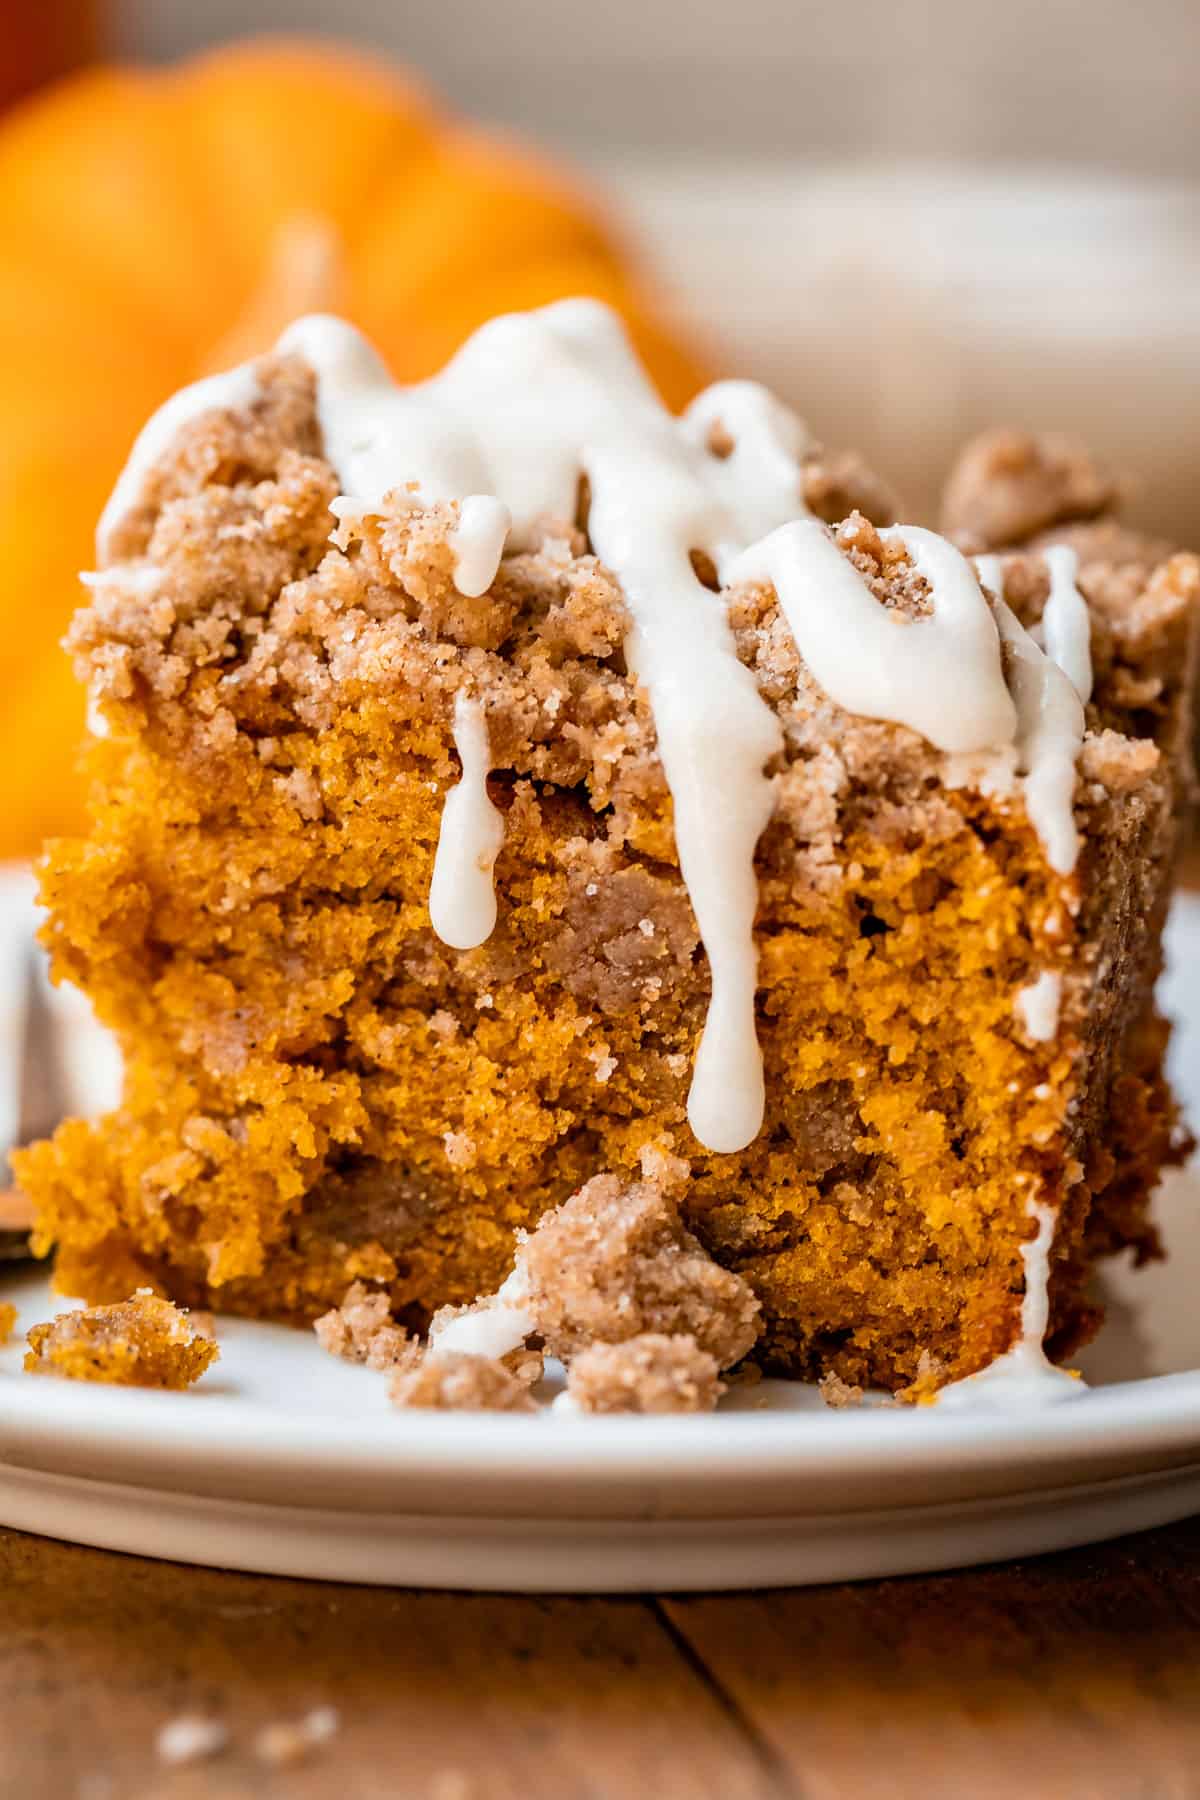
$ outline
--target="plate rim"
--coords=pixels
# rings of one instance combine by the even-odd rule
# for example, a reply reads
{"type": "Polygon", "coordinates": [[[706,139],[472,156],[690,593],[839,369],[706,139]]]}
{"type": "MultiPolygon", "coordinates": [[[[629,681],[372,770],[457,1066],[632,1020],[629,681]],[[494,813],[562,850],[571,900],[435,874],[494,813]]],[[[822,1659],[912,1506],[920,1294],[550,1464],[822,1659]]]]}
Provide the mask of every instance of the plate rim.
{"type": "Polygon", "coordinates": [[[201,1390],[187,1394],[107,1389],[18,1376],[0,1376],[0,1463],[51,1472],[85,1458],[100,1477],[153,1488],[155,1468],[177,1481],[218,1465],[225,1493],[246,1483],[311,1482],[374,1494],[383,1486],[401,1496],[425,1483],[476,1482],[527,1491],[543,1505],[597,1485],[709,1490],[712,1499],[759,1484],[846,1483],[921,1475],[930,1480],[1003,1475],[1024,1486],[1039,1468],[1068,1486],[1094,1478],[1097,1465],[1163,1466],[1190,1455],[1200,1460],[1200,1370],[1117,1383],[1037,1413],[1015,1411],[939,1414],[936,1409],[865,1408],[826,1413],[750,1412],[698,1417],[623,1418],[372,1412],[321,1418],[318,1431],[297,1412],[222,1396],[223,1405],[206,1407],[201,1390]]]}

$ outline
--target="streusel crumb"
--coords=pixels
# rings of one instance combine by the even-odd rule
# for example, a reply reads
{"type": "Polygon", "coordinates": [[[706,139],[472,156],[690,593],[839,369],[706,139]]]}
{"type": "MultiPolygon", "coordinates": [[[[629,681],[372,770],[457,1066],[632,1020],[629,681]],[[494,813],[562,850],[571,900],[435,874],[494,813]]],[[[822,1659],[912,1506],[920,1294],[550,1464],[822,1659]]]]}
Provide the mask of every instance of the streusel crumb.
{"type": "Polygon", "coordinates": [[[17,1321],[18,1313],[17,1308],[10,1303],[0,1303],[0,1346],[5,1345],[9,1340],[17,1321]]]}
{"type": "Polygon", "coordinates": [[[971,554],[1025,542],[1055,524],[1092,519],[1112,509],[1119,499],[1119,488],[1113,477],[1099,467],[1084,446],[1054,435],[1042,436],[1001,428],[981,434],[964,449],[955,465],[943,496],[942,530],[971,554]]]}
{"type": "Polygon", "coordinates": [[[58,1314],[52,1321],[35,1325],[28,1334],[29,1349],[24,1364],[26,1372],[56,1374],[67,1378],[108,1384],[182,1390],[195,1382],[220,1355],[215,1339],[197,1333],[186,1311],[142,1288],[125,1302],[58,1314]]]}
{"type": "Polygon", "coordinates": [[[723,1390],[716,1359],[690,1335],[671,1336],[656,1332],[647,1332],[617,1344],[595,1344],[580,1352],[570,1365],[566,1393],[580,1410],[590,1413],[640,1413],[645,1414],[706,1412],[714,1410],[723,1390]]]}
{"type": "Polygon", "coordinates": [[[340,1728],[340,1717],[336,1709],[330,1706],[320,1706],[312,1709],[299,1719],[275,1721],[263,1727],[254,1738],[254,1751],[258,1760],[271,1767],[282,1767],[301,1761],[334,1740],[340,1728]]]}
{"type": "Polygon", "coordinates": [[[646,1333],[690,1336],[724,1368],[748,1353],[759,1333],[759,1303],[740,1276],[717,1265],[681,1221],[676,1203],[649,1181],[626,1185],[611,1174],[594,1178],[556,1210],[546,1216],[517,1252],[517,1268],[524,1285],[523,1299],[550,1353],[568,1359],[593,1344],[617,1344],[646,1333]]]}
{"type": "Polygon", "coordinates": [[[844,1381],[835,1371],[829,1371],[818,1381],[818,1388],[822,1399],[827,1406],[838,1409],[860,1404],[864,1396],[864,1391],[861,1386],[844,1381]]]}
{"type": "Polygon", "coordinates": [[[391,1377],[388,1389],[390,1399],[398,1407],[444,1410],[526,1412],[537,1410],[525,1383],[497,1359],[452,1352],[429,1354],[414,1368],[402,1368],[391,1377]]]}
{"type": "Polygon", "coordinates": [[[348,1290],[340,1307],[331,1310],[315,1320],[313,1328],[321,1348],[332,1355],[379,1370],[404,1365],[419,1354],[419,1345],[392,1317],[387,1293],[382,1290],[370,1290],[363,1282],[356,1282],[348,1290]]]}

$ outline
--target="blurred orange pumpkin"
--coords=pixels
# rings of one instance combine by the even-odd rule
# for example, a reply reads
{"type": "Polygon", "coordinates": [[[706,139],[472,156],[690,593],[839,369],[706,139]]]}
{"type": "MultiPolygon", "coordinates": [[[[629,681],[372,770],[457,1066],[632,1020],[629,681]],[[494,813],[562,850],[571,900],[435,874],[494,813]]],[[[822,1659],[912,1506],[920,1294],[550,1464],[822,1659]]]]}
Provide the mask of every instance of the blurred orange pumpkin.
{"type": "Polygon", "coordinates": [[[403,76],[333,47],[268,41],[236,46],[166,71],[110,68],[85,73],[16,110],[0,129],[0,489],[0,857],[34,853],[44,834],[74,827],[81,804],[74,767],[84,708],[58,640],[79,597],[77,571],[91,567],[93,525],[138,427],[163,398],[188,380],[266,348],[291,316],[316,309],[339,310],[362,327],[404,380],[429,375],[485,317],[576,293],[604,298],[620,310],[669,404],[680,405],[703,379],[691,356],[660,323],[590,206],[529,156],[449,122],[403,76]]]}

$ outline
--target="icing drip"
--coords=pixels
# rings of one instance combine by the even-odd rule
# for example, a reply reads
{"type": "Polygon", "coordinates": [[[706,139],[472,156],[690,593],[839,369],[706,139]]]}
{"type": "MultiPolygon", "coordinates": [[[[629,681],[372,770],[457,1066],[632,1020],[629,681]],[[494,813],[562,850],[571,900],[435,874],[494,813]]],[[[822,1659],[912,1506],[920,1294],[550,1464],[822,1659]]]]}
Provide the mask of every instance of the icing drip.
{"type": "Polygon", "coordinates": [[[1077,586],[1078,555],[1075,550],[1067,546],[1055,546],[1043,551],[1043,559],[1049,572],[1051,585],[1042,620],[1043,641],[1046,653],[1063,671],[1071,682],[1081,702],[1086,703],[1091,698],[1093,679],[1090,639],[1091,623],[1088,607],[1077,586]]]}
{"type": "Polygon", "coordinates": [[[813,444],[804,423],[759,383],[728,379],[712,385],[693,400],[681,419],[679,429],[695,446],[719,455],[727,445],[727,475],[739,492],[739,541],[714,547],[717,562],[805,510],[799,495],[800,463],[813,444]]]}
{"type": "Polygon", "coordinates": [[[933,590],[934,610],[930,617],[902,618],[884,608],[823,526],[810,519],[784,526],[734,562],[730,578],[770,580],[802,656],[819,685],[848,711],[909,726],[944,751],[980,751],[1013,739],[1018,718],[1002,675],[997,627],[969,562],[947,541],[919,527],[894,527],[878,535],[901,542],[933,590]]]}
{"type": "Polygon", "coordinates": [[[467,597],[481,597],[491,586],[497,573],[511,524],[511,517],[502,503],[487,495],[471,495],[462,500],[458,525],[451,536],[451,546],[455,556],[454,577],[457,590],[467,597]]]}
{"type": "Polygon", "coordinates": [[[993,553],[976,555],[972,560],[979,582],[988,588],[994,596],[1003,600],[1005,591],[1004,582],[1004,556],[993,553]]]}
{"type": "Polygon", "coordinates": [[[1009,683],[1017,711],[1016,749],[1029,819],[1043,845],[1048,864],[1060,874],[1073,872],[1078,858],[1079,836],[1074,817],[1075,770],[1084,735],[1084,710],[1078,694],[1062,670],[1039,649],[1003,600],[996,600],[996,623],[1010,655],[1009,683]]]}
{"type": "MultiPolygon", "coordinates": [[[[1090,611],[1077,585],[1078,555],[1072,547],[1059,545],[1048,548],[1041,554],[1050,578],[1050,589],[1040,625],[1029,634],[1068,678],[1082,703],[1090,700],[1093,683],[1090,611]]],[[[980,579],[1000,600],[1004,598],[1004,556],[993,553],[975,557],[974,562],[980,579]]]]}
{"type": "Polygon", "coordinates": [[[1034,982],[1018,991],[1014,1001],[1014,1009],[1028,1036],[1036,1041],[1045,1042],[1051,1041],[1057,1036],[1060,1007],[1062,978],[1059,972],[1043,971],[1034,982]]]}
{"type": "MultiPolygon", "coordinates": [[[[974,558],[978,579],[994,593],[996,623],[1009,654],[1009,686],[1017,709],[1016,751],[1027,811],[1051,867],[1061,874],[1072,873],[1078,858],[1079,838],[1074,819],[1075,772],[1085,729],[1083,702],[1071,676],[1038,646],[1004,601],[1004,559],[997,554],[974,558]]],[[[1063,587],[1065,564],[1051,563],[1051,584],[1058,583],[1059,601],[1053,628],[1055,640],[1081,676],[1080,626],[1075,605],[1063,587]]],[[[1084,614],[1084,631],[1090,633],[1086,607],[1071,579],[1069,586],[1084,614]]],[[[1090,647],[1087,651],[1087,683],[1090,691],[1090,647]]]]}
{"type": "Polygon", "coordinates": [[[497,909],[493,878],[494,863],[504,840],[504,820],[488,797],[486,779],[491,764],[486,717],[479,701],[458,693],[454,718],[454,741],[462,766],[461,781],[448,792],[444,805],[429,898],[430,917],[437,935],[454,949],[472,949],[486,941],[495,926],[497,909]]]}
{"type": "Polygon", "coordinates": [[[1083,1381],[1050,1363],[1042,1346],[1049,1320],[1049,1297],[1050,1255],[1058,1214],[1049,1206],[1032,1204],[1028,1211],[1037,1224],[1036,1234],[1021,1246],[1026,1283],[1021,1312],[1021,1333],[1018,1342],[984,1369],[943,1388],[937,1397],[939,1405],[957,1408],[1055,1404],[1087,1390],[1083,1381]]]}

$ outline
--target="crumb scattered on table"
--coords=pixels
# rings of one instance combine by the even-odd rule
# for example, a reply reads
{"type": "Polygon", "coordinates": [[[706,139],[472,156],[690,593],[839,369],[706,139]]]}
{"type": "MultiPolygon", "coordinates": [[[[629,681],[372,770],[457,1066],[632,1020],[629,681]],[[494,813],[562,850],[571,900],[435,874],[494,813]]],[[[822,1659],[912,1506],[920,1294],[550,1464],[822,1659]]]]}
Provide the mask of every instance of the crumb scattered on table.
{"type": "Polygon", "coordinates": [[[65,1312],[30,1329],[24,1365],[26,1372],[55,1374],[66,1378],[107,1384],[181,1390],[194,1383],[220,1354],[215,1340],[198,1332],[186,1311],[142,1288],[129,1299],[116,1304],[65,1312]]]}
{"type": "Polygon", "coordinates": [[[228,1729],[220,1720],[202,1715],[182,1714],[171,1720],[160,1729],[156,1738],[156,1753],[161,1762],[171,1765],[177,1765],[204,1759],[218,1754],[227,1746],[229,1739],[228,1729]]]}
{"type": "Polygon", "coordinates": [[[0,1346],[5,1345],[9,1340],[17,1321],[18,1313],[17,1308],[12,1303],[4,1302],[0,1304],[0,1346]]]}
{"type": "Polygon", "coordinates": [[[283,1766],[300,1760],[332,1741],[340,1728],[340,1718],[336,1708],[323,1706],[311,1710],[298,1720],[272,1722],[257,1732],[254,1741],[254,1753],[260,1761],[272,1766],[283,1766]]]}

